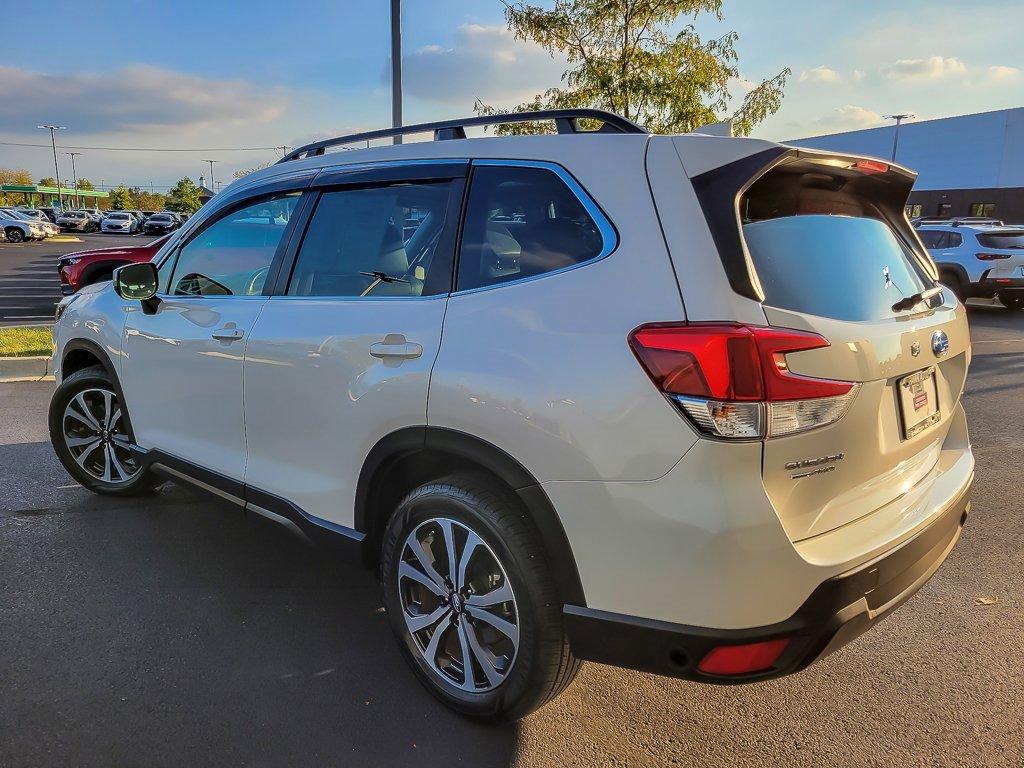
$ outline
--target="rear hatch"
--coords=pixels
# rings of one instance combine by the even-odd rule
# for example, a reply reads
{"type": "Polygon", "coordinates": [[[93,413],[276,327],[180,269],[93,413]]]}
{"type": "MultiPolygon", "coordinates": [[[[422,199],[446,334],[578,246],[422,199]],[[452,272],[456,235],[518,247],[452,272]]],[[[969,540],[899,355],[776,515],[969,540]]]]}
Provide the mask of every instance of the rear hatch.
{"type": "Polygon", "coordinates": [[[789,150],[772,159],[730,199],[736,208],[746,270],[732,270],[733,288],[749,275],[749,294],[759,295],[769,326],[819,334],[828,344],[775,356],[776,364],[786,375],[853,382],[853,395],[836,421],[835,413],[819,419],[814,399],[795,406],[789,422],[769,419],[762,468],[765,487],[791,540],[799,541],[828,532],[892,504],[936,475],[947,432],[958,409],[969,363],[970,343],[965,311],[949,290],[937,290],[936,268],[902,212],[915,177],[911,172],[881,162],[789,150]]]}

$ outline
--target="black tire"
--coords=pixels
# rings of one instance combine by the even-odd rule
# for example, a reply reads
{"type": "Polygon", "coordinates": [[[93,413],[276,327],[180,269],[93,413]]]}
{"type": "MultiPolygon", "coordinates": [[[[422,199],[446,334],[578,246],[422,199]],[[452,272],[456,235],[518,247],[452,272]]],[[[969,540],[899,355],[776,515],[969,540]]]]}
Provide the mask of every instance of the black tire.
{"type": "Polygon", "coordinates": [[[11,243],[20,243],[24,241],[25,237],[22,231],[16,227],[10,227],[5,230],[7,241],[11,243]]]}
{"type": "MultiPolygon", "coordinates": [[[[381,573],[386,611],[404,657],[425,687],[442,702],[461,714],[486,721],[511,721],[523,717],[553,699],[572,682],[581,664],[572,656],[564,630],[558,590],[537,533],[514,492],[486,476],[469,474],[447,477],[416,488],[403,499],[389,521],[382,542],[381,573]],[[454,522],[456,529],[475,533],[487,546],[481,557],[496,559],[514,594],[514,600],[502,604],[502,609],[512,611],[518,628],[518,647],[500,682],[484,692],[469,692],[431,668],[406,622],[402,581],[397,574],[405,554],[408,539],[440,517],[454,522]]],[[[478,640],[490,631],[471,608],[462,607],[446,630],[458,634],[458,616],[472,627],[478,640]]],[[[447,559],[436,558],[436,574],[447,573],[447,559]]],[[[478,681],[483,668],[471,660],[478,681]]],[[[458,598],[459,606],[468,605],[471,598],[458,598]]],[[[450,596],[444,604],[454,606],[457,598],[450,596]]],[[[444,618],[434,626],[440,627],[449,623],[444,618]]],[[[480,682],[489,685],[489,677],[480,682]]]]}
{"type": "Polygon", "coordinates": [[[1016,292],[1012,294],[1006,292],[1002,292],[998,296],[1001,302],[1007,310],[1014,311],[1019,311],[1024,310],[1024,292],[1016,292]]]}
{"type": "Polygon", "coordinates": [[[957,275],[952,272],[944,271],[940,273],[940,282],[950,288],[960,302],[964,302],[968,296],[964,285],[957,275]]]}
{"type": "Polygon", "coordinates": [[[48,417],[51,442],[60,461],[71,476],[84,487],[98,494],[126,496],[150,492],[163,482],[150,471],[142,468],[131,457],[124,444],[134,442],[129,415],[119,400],[115,384],[102,366],[94,366],[79,371],[65,378],[52,396],[48,417]],[[91,428],[84,419],[68,415],[69,403],[76,412],[98,420],[100,429],[91,428]],[[111,395],[109,412],[104,408],[103,392],[111,395]],[[69,440],[90,440],[83,447],[69,445],[69,440]],[[107,472],[100,472],[99,466],[111,467],[107,472]],[[92,444],[93,437],[100,445],[92,444]]]}

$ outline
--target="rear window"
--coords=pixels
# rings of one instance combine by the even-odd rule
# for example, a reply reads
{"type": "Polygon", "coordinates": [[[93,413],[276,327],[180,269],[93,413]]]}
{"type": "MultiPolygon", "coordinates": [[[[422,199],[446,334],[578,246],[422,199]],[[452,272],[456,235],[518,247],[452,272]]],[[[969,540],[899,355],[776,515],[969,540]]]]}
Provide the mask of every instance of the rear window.
{"type": "Polygon", "coordinates": [[[534,167],[482,165],[474,168],[466,211],[458,273],[458,290],[479,288],[536,276],[574,266],[600,256],[604,251],[606,243],[599,227],[580,197],[551,169],[534,167]]]}
{"type": "Polygon", "coordinates": [[[908,252],[885,223],[877,219],[837,215],[798,215],[746,223],[743,228],[745,239],[765,294],[765,304],[784,309],[847,321],[875,320],[895,316],[891,306],[904,297],[930,288],[908,252]]]}
{"type": "Polygon", "coordinates": [[[1000,249],[1024,249],[1024,231],[1013,231],[978,235],[978,241],[980,245],[987,248],[1000,249]]]}

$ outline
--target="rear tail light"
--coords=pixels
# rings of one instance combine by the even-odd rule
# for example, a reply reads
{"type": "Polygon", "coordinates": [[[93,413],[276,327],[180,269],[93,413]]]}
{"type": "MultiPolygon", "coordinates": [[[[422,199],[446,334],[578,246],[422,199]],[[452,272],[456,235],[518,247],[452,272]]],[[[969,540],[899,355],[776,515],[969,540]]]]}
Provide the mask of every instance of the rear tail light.
{"type": "Polygon", "coordinates": [[[977,253],[976,258],[983,261],[990,261],[1008,259],[1010,258],[1010,254],[977,253]]]}
{"type": "Polygon", "coordinates": [[[830,346],[821,335],[801,331],[735,324],[691,324],[661,324],[642,326],[629,335],[630,346],[654,383],[681,408],[700,432],[717,437],[739,439],[758,439],[793,434],[835,422],[844,415],[856,391],[854,383],[802,376],[791,372],[786,361],[787,353],[830,346]]]}
{"type": "Polygon", "coordinates": [[[716,647],[706,654],[698,665],[698,670],[706,674],[733,676],[753,673],[768,670],[774,665],[785,650],[789,643],[789,638],[778,639],[738,645],[716,647]]]}

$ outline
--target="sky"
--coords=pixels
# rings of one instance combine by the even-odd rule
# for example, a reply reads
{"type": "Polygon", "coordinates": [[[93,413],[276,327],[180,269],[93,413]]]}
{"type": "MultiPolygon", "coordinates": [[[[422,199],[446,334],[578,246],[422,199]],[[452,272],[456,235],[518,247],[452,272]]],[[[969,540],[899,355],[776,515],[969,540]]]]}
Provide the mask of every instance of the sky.
{"type": "MultiPolygon", "coordinates": [[[[183,176],[209,175],[207,160],[213,158],[215,180],[278,157],[282,145],[292,147],[320,138],[390,125],[388,0],[276,1],[76,2],[31,0],[13,4],[5,15],[4,28],[36,31],[6,35],[0,62],[0,167],[28,169],[36,178],[54,173],[48,133],[35,128],[39,123],[59,123],[58,152],[62,179],[71,175],[68,151],[78,151],[77,175],[110,186],[121,182],[162,191],[183,176]],[[89,147],[202,149],[196,152],[146,152],[69,148],[89,147]]],[[[906,111],[927,119],[1024,105],[1024,64],[1019,53],[1024,4],[1017,0],[819,0],[815,3],[762,0],[724,0],[723,18],[679,19],[707,37],[737,31],[740,74],[731,90],[738,100],[749,87],[789,66],[792,71],[781,111],[754,129],[754,136],[783,140],[887,124],[882,115],[906,111]]],[[[508,33],[500,0],[403,0],[404,118],[409,123],[471,115],[476,98],[497,106],[512,106],[558,84],[566,62],[508,33]]]]}

